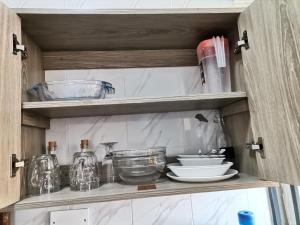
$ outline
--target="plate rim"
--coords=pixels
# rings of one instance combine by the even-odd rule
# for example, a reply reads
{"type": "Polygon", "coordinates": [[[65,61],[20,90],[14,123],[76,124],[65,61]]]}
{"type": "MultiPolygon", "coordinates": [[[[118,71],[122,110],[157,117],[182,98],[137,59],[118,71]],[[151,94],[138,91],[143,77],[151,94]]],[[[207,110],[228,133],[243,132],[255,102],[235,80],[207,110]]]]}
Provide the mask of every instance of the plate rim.
{"type": "Polygon", "coordinates": [[[230,175],[234,176],[238,174],[239,173],[238,170],[233,169],[229,169],[226,173],[226,174],[218,176],[206,177],[181,177],[177,176],[171,171],[167,172],[166,175],[170,178],[175,179],[173,178],[185,179],[189,179],[193,180],[200,179],[208,179],[219,178],[223,178],[230,175]],[[232,173],[230,174],[227,173],[229,172],[232,171],[232,173]],[[174,174],[174,176],[172,175],[170,175],[170,173],[174,174]]]}

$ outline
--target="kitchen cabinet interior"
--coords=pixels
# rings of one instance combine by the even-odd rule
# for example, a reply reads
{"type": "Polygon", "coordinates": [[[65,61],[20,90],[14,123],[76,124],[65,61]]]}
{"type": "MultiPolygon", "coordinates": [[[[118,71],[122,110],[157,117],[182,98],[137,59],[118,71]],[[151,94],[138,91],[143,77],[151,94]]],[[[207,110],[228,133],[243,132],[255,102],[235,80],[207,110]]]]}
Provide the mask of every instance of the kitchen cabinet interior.
{"type": "MultiPolygon", "coordinates": [[[[17,31],[6,31],[7,22],[0,27],[1,36],[7,35],[5,40],[9,42],[13,32],[17,34],[19,43],[25,43],[28,56],[21,61],[21,55],[14,56],[10,51],[1,53],[1,64],[5,63],[16,70],[5,74],[1,71],[1,81],[17,77],[22,86],[14,85],[16,105],[0,100],[1,107],[14,107],[16,115],[15,125],[18,132],[10,137],[20,137],[20,143],[9,139],[9,143],[15,143],[14,150],[18,159],[27,159],[45,147],[45,129],[49,128],[49,119],[54,118],[64,118],[82,116],[107,115],[193,110],[200,109],[218,109],[223,112],[236,154],[236,164],[241,175],[233,180],[208,184],[181,184],[174,182],[167,183],[172,189],[160,191],[160,189],[142,192],[132,191],[119,199],[172,194],[276,185],[273,181],[295,184],[300,184],[299,166],[300,157],[297,149],[300,139],[297,135],[297,127],[299,123],[299,105],[296,100],[300,93],[297,74],[299,62],[296,52],[300,47],[300,39],[282,35],[291,33],[300,34],[299,17],[295,11],[300,8],[300,3],[292,0],[285,2],[256,0],[248,9],[197,9],[167,10],[120,10],[116,11],[104,10],[59,10],[19,9],[14,12],[8,9],[0,2],[1,17],[7,16],[7,12],[17,18],[16,12],[22,21],[15,29],[22,29],[23,34],[17,31]],[[26,96],[26,90],[33,84],[45,80],[44,70],[72,69],[119,68],[170,66],[186,66],[197,65],[196,47],[200,40],[222,34],[228,37],[230,41],[232,93],[150,98],[107,99],[103,100],[47,102],[30,102],[26,96]],[[233,54],[236,42],[242,36],[244,29],[248,32],[249,50],[242,48],[242,55],[233,54]],[[262,136],[265,158],[261,158],[261,153],[247,150],[245,144],[255,141],[262,136]],[[21,143],[21,119],[22,117],[22,148],[21,143]],[[287,46],[285,40],[286,36],[290,38],[287,46]],[[21,116],[21,97],[23,102],[21,116]],[[14,62],[7,61],[14,57],[14,62]],[[295,17],[288,17],[289,13],[295,17]]],[[[14,191],[15,196],[6,196],[7,200],[3,201],[0,208],[15,203],[26,195],[25,185],[23,181],[22,186],[16,183],[14,191]]],[[[15,204],[16,209],[24,204],[28,207],[40,207],[49,200],[40,195],[38,202],[31,205],[25,201],[15,204]]],[[[8,158],[7,146],[1,146],[1,158],[8,158]]],[[[21,182],[20,171],[26,174],[26,164],[24,169],[17,172],[16,182],[21,182]]],[[[0,181],[6,183],[11,179],[3,173],[0,181]]],[[[72,199],[56,199],[54,205],[72,199]]],[[[10,166],[1,164],[3,171],[9,171],[10,166]]],[[[95,198],[99,201],[108,201],[111,197],[95,198]]],[[[0,192],[1,198],[8,193],[6,189],[0,192]]],[[[92,201],[93,196],[88,196],[83,202],[92,201]]],[[[0,138],[7,140],[7,136],[1,133],[0,138]]],[[[10,91],[1,87],[2,94],[10,91]]],[[[11,46],[8,42],[4,45],[11,46]]]]}

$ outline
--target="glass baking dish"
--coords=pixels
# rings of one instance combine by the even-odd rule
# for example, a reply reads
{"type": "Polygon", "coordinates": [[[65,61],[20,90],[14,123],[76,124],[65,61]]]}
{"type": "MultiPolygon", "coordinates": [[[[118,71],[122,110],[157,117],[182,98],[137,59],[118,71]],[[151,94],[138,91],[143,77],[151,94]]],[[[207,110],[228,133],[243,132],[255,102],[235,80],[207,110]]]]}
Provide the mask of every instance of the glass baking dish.
{"type": "Polygon", "coordinates": [[[89,80],[91,81],[83,80],[67,80],[63,81],[52,81],[42,82],[35,85],[27,91],[31,96],[35,96],[39,98],[39,100],[43,101],[66,100],[72,100],[93,99],[103,99],[108,94],[114,94],[115,90],[112,86],[112,84],[104,81],[96,80],[89,80]]]}

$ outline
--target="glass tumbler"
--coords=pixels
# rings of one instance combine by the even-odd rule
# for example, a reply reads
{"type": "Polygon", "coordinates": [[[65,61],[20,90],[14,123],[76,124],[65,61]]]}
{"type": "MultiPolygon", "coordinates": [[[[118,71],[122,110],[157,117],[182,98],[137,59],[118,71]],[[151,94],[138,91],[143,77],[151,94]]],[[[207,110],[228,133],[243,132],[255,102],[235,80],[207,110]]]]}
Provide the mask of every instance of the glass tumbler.
{"type": "Polygon", "coordinates": [[[83,152],[78,152],[73,155],[73,163],[70,170],[70,187],[72,191],[85,191],[94,189],[99,187],[99,183],[100,181],[98,173],[98,164],[96,156],[93,151],[81,151],[83,152]]]}

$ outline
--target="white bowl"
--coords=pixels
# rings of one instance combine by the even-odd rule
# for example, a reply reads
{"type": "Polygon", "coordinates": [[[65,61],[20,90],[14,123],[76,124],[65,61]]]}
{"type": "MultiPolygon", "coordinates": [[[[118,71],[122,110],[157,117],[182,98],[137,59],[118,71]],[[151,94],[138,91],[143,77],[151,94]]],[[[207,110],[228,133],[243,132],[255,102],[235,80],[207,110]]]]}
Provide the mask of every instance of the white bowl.
{"type": "Polygon", "coordinates": [[[229,169],[233,164],[232,162],[226,162],[220,165],[200,166],[182,166],[178,163],[174,163],[168,164],[168,168],[177,176],[182,177],[210,177],[224,175],[229,169]]]}
{"type": "Polygon", "coordinates": [[[214,165],[218,165],[223,164],[221,163],[225,160],[224,156],[223,158],[177,158],[177,160],[182,164],[180,165],[187,166],[201,166],[214,165]]]}
{"type": "Polygon", "coordinates": [[[176,176],[173,172],[168,172],[167,175],[170,178],[178,181],[185,182],[214,182],[228,179],[238,174],[238,171],[233,169],[229,169],[224,175],[212,177],[180,177],[176,176]]]}

